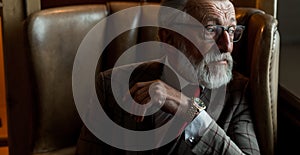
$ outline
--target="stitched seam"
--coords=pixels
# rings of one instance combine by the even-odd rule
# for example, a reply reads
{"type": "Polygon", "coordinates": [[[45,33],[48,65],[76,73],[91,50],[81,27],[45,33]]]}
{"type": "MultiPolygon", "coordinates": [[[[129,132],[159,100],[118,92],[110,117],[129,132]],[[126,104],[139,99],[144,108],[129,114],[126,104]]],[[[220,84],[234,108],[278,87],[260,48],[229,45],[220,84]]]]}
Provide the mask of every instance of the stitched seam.
{"type": "MultiPolygon", "coordinates": [[[[275,43],[276,37],[277,27],[276,27],[273,34],[273,38],[272,43],[273,41],[272,45],[271,60],[274,58],[274,54],[276,54],[275,51],[275,43]]],[[[274,119],[274,112],[273,114],[274,108],[273,104],[274,104],[273,98],[271,98],[271,114],[273,129],[275,125],[274,122],[275,117],[274,119]]],[[[273,137],[276,137],[275,132],[275,130],[271,131],[273,132],[273,137]]],[[[270,78],[269,76],[270,81],[272,76],[271,74],[271,71],[269,73],[270,78]]],[[[272,92],[271,85],[270,86],[270,92],[272,92]]],[[[270,65],[272,65],[272,61],[270,61],[270,65]]],[[[271,70],[271,66],[270,69],[271,70]]],[[[276,93],[275,91],[274,93],[276,93]]]]}
{"type": "Polygon", "coordinates": [[[269,66],[269,78],[268,76],[269,88],[270,92],[269,97],[271,105],[270,106],[271,110],[271,114],[272,122],[271,121],[272,129],[273,139],[271,140],[274,140],[275,134],[275,130],[273,128],[275,127],[274,120],[275,119],[274,116],[274,105],[273,107],[274,101],[272,97],[274,96],[272,94],[274,93],[272,87],[272,69],[273,61],[272,61],[274,57],[275,50],[275,46],[276,34],[277,30],[276,28],[273,34],[272,33],[273,37],[271,47],[270,57],[269,66]]]}

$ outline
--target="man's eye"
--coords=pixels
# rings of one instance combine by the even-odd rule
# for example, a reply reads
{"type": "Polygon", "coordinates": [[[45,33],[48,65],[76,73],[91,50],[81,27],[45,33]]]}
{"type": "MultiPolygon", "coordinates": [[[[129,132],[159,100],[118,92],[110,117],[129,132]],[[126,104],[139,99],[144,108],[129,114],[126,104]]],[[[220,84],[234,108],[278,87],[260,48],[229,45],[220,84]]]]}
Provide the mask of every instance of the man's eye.
{"type": "Polygon", "coordinates": [[[209,32],[215,32],[216,30],[216,28],[214,27],[206,27],[206,30],[209,32]]]}
{"type": "Polygon", "coordinates": [[[231,36],[232,35],[235,33],[235,28],[234,27],[230,27],[228,30],[228,32],[231,36]]]}

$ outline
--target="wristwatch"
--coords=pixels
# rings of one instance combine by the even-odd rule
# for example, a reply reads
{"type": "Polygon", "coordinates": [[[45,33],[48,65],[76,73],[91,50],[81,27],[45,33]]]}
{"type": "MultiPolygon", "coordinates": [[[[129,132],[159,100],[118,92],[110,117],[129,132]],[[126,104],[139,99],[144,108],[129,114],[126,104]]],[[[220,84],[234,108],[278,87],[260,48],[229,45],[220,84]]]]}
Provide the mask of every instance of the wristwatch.
{"type": "Polygon", "coordinates": [[[197,116],[198,116],[198,115],[201,111],[206,109],[206,107],[204,103],[200,98],[196,98],[192,97],[189,104],[190,105],[189,108],[186,113],[186,117],[185,115],[187,121],[190,122],[197,116]]]}

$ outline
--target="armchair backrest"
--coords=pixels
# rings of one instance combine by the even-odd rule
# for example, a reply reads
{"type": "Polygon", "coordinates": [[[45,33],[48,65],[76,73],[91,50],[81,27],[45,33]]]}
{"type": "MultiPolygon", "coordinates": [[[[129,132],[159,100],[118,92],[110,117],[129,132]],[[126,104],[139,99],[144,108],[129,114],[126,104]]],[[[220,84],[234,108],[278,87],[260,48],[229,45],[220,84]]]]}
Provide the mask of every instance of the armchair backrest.
{"type": "Polygon", "coordinates": [[[256,127],[257,136],[262,154],[274,154],[276,149],[277,137],[277,107],[278,85],[279,53],[280,37],[277,28],[277,21],[274,17],[256,9],[244,8],[236,8],[236,14],[238,23],[246,26],[246,32],[241,41],[236,44],[234,48],[233,57],[236,62],[235,69],[246,76],[250,78],[250,87],[256,127]]]}
{"type": "MultiPolygon", "coordinates": [[[[32,76],[34,83],[33,89],[35,93],[34,113],[33,146],[32,154],[44,153],[69,154],[73,154],[82,124],[75,107],[72,92],[72,71],[73,63],[77,50],[81,41],[89,30],[98,22],[110,14],[131,6],[135,6],[141,4],[134,2],[111,2],[107,4],[72,6],[49,9],[40,11],[30,16],[27,21],[27,33],[30,50],[29,54],[32,64],[32,76]]],[[[246,32],[241,41],[235,45],[235,49],[233,53],[236,64],[236,69],[246,76],[250,78],[250,82],[255,116],[255,120],[257,124],[257,132],[260,147],[263,154],[273,154],[276,141],[277,123],[277,87],[278,77],[279,35],[277,31],[277,21],[272,16],[265,14],[260,10],[247,8],[236,8],[238,22],[246,26],[246,32]]],[[[117,59],[127,48],[145,40],[155,40],[156,36],[155,29],[141,29],[133,29],[121,35],[108,47],[102,56],[99,70],[104,70],[112,67],[117,59]]]]}
{"type": "Polygon", "coordinates": [[[30,51],[30,57],[32,64],[33,71],[32,76],[35,85],[33,87],[35,95],[34,112],[33,147],[33,154],[38,153],[51,152],[64,148],[68,149],[62,150],[63,154],[70,152],[74,152],[75,148],[67,148],[75,145],[79,135],[82,124],[74,103],[72,92],[72,72],[73,62],[78,48],[82,40],[88,31],[98,22],[103,18],[107,16],[107,10],[105,5],[84,5],[86,6],[67,7],[50,9],[38,12],[30,16],[27,21],[27,33],[30,51]]]}

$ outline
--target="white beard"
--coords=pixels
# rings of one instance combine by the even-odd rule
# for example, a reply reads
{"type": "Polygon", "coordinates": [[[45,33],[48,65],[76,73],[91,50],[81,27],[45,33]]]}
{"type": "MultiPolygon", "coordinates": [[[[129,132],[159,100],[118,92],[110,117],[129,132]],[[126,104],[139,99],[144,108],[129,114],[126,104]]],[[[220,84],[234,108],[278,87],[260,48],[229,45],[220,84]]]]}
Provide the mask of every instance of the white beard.
{"type": "MultiPolygon", "coordinates": [[[[232,79],[232,75],[233,61],[231,54],[228,52],[224,53],[220,53],[217,46],[212,46],[209,50],[209,52],[204,55],[201,61],[199,61],[200,57],[196,55],[190,54],[193,52],[187,52],[187,48],[183,41],[179,39],[175,39],[177,40],[172,40],[168,43],[176,47],[187,57],[190,62],[186,62],[186,60],[181,58],[183,57],[178,55],[175,56],[171,55],[175,53],[171,52],[170,53],[170,57],[175,57],[174,60],[176,60],[176,56],[177,56],[177,61],[175,61],[174,65],[180,75],[184,75],[187,79],[193,79],[194,76],[187,71],[191,71],[185,67],[191,67],[192,64],[196,72],[196,75],[198,79],[199,84],[200,84],[207,88],[212,89],[221,87],[223,85],[227,84],[232,79]],[[219,61],[220,61],[222,60],[226,60],[227,64],[221,64],[213,63],[219,61]]],[[[193,51],[196,52],[200,52],[197,50],[193,51]]],[[[191,80],[193,84],[193,82],[195,80],[191,80]]]]}
{"type": "Polygon", "coordinates": [[[205,57],[195,66],[195,67],[200,85],[201,84],[206,87],[210,89],[218,88],[223,85],[227,84],[232,78],[232,74],[233,60],[231,55],[229,52],[220,54],[219,52],[213,53],[215,52],[210,52],[203,56],[205,57]],[[225,60],[227,61],[227,65],[214,63],[214,62],[221,61],[221,60],[225,60]]]}

